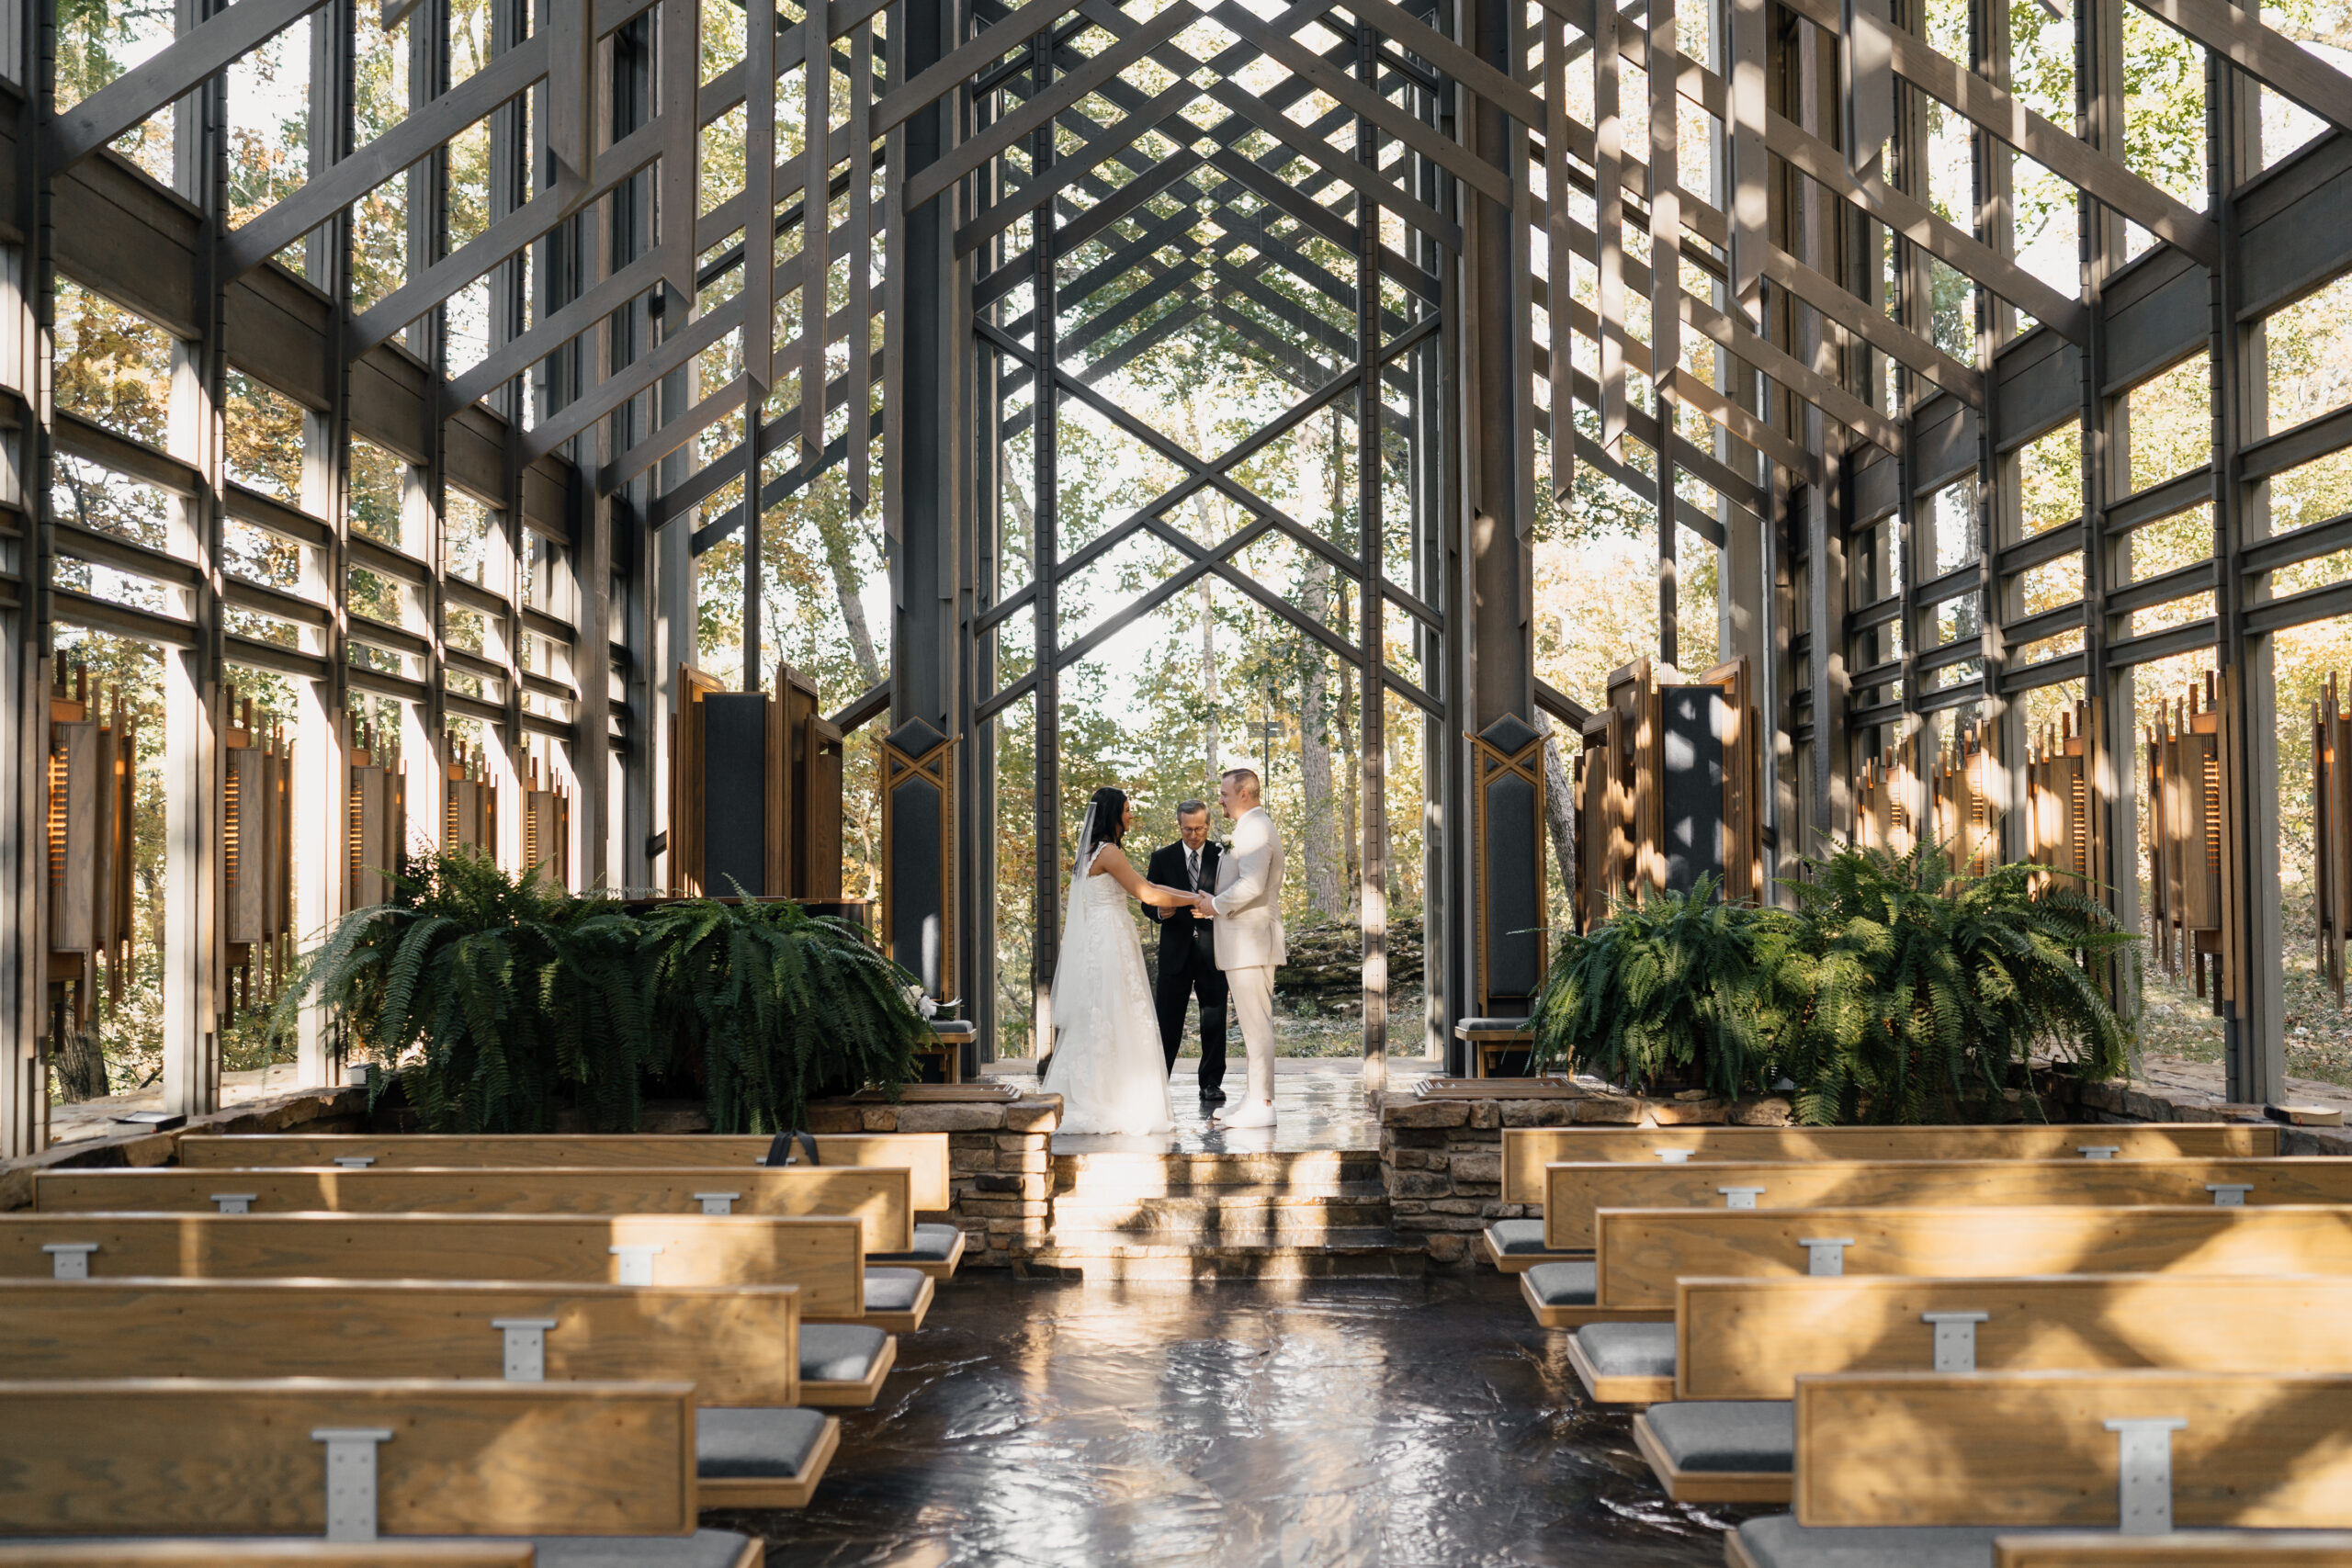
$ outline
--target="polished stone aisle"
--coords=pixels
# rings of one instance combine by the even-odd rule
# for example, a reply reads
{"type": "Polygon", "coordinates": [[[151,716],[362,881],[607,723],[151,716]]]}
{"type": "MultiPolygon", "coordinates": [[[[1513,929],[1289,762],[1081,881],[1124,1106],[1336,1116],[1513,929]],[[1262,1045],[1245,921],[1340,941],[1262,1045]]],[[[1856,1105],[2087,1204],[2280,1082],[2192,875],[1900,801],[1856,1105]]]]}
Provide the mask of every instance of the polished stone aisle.
{"type": "Polygon", "coordinates": [[[901,1337],[899,1365],[875,1410],[844,1413],[842,1444],[813,1506],[799,1513],[727,1516],[731,1524],[765,1535],[775,1567],[1180,1564],[1214,1568],[1520,1564],[1623,1568],[1722,1562],[1722,1541],[1707,1512],[1665,1502],[1633,1450],[1626,1417],[1587,1407],[1554,1336],[1531,1324],[1512,1282],[1498,1278],[1283,1281],[1192,1288],[1025,1282],[968,1271],[945,1284],[923,1331],[901,1337]]]}

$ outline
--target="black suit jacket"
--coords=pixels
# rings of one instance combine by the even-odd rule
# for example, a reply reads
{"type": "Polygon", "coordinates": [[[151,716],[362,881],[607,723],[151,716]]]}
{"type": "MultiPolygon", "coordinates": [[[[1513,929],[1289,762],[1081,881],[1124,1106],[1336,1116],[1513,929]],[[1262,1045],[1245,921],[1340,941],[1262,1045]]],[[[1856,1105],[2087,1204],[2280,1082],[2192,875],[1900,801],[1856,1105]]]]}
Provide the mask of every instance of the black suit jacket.
{"type": "MultiPolygon", "coordinates": [[[[1182,974],[1216,970],[1212,922],[1199,919],[1187,909],[1170,909],[1147,904],[1146,909],[1160,927],[1159,957],[1162,974],[1182,974]]],[[[1147,880],[1159,885],[1182,889],[1189,885],[1184,847],[1180,840],[1156,851],[1148,864],[1147,880]]],[[[1204,845],[1201,857],[1201,886],[1204,891],[1214,891],[1222,848],[1213,840],[1204,845]]]]}

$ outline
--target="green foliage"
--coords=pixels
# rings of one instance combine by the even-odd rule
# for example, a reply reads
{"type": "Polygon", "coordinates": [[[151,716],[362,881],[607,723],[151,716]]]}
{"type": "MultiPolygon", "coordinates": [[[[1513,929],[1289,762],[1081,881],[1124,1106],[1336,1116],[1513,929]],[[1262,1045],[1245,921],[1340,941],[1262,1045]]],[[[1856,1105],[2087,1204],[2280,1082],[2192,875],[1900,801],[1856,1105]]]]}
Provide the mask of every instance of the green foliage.
{"type": "Polygon", "coordinates": [[[1609,919],[1589,934],[1571,933],[1561,941],[1535,1010],[1535,1064],[1538,1070],[1561,1061],[1612,1082],[1648,1086],[1686,1081],[1728,1098],[1754,1092],[1770,1081],[1769,1067],[1792,1019],[1780,985],[1793,923],[1786,912],[1719,899],[1714,878],[1703,877],[1688,892],[1645,891],[1638,900],[1620,900],[1609,919]]]}
{"type": "Polygon", "coordinates": [[[1560,942],[1535,1011],[1537,1068],[1562,1062],[1615,1083],[1676,1088],[1686,1082],[1725,1097],[1755,1093],[1779,1079],[1793,1080],[1798,1119],[1816,1125],[1860,1120],[1898,1123],[1984,1118],[2018,1071],[2038,1055],[2069,1060],[2085,1077],[2110,1077],[2124,1069],[2133,1025],[2111,1008],[2100,981],[2111,962],[2137,967],[2137,942],[2100,902],[2051,883],[2033,865],[2005,865],[1979,877],[1956,876],[1939,851],[1927,845],[1902,858],[1851,846],[1806,863],[1809,880],[1792,880],[1793,911],[1721,902],[1709,878],[1684,894],[1650,892],[1616,905],[1605,924],[1560,942]]]}
{"type": "Polygon", "coordinates": [[[650,1042],[638,975],[636,924],[607,900],[575,897],[530,872],[515,879],[471,851],[455,849],[401,869],[388,902],[345,915],[321,947],[305,956],[279,1004],[285,1016],[311,996],[341,1017],[357,1046],[394,1070],[430,1131],[512,1133],[545,1131],[560,1106],[584,1101],[599,1131],[633,1127],[650,1042]]]}
{"type": "Polygon", "coordinates": [[[673,1066],[703,1080],[715,1132],[769,1132],[806,1126],[808,1100],[876,1083],[894,1088],[915,1077],[912,1053],[929,1032],[907,998],[912,977],[880,953],[862,929],[842,919],[811,915],[797,905],[699,899],[656,906],[641,919],[639,946],[654,1005],[650,1010],[673,1066]]]}
{"type": "Polygon", "coordinates": [[[311,997],[340,1017],[357,1046],[396,1075],[428,1129],[451,1132],[546,1131],[560,1110],[580,1109],[599,1132],[634,1129],[648,1083],[667,1077],[702,1083],[718,1132],[756,1131],[802,1125],[811,1094],[908,1081],[925,1027],[909,999],[910,978],[855,927],[786,905],[687,900],[636,913],[609,897],[571,895],[527,872],[514,878],[469,850],[452,850],[401,870],[389,902],[348,914],[302,963],[278,1006],[281,1027],[311,997]]]}
{"type": "Polygon", "coordinates": [[[1802,1024],[1789,1037],[1781,1068],[1798,1085],[1796,1113],[1804,1122],[1942,1121],[1977,1116],[2009,1086],[2013,1070],[2038,1053],[2070,1059],[2086,1077],[2110,1077],[2123,1069],[2133,1029],[2109,1003],[2098,978],[2110,960],[2136,963],[2136,941],[2098,901],[2051,883],[2033,865],[2011,863],[1977,877],[1957,875],[1938,848],[1924,844],[1904,858],[1850,846],[1806,864],[1810,878],[1787,882],[1797,901],[1797,934],[1782,982],[1811,999],[1802,1024]]]}

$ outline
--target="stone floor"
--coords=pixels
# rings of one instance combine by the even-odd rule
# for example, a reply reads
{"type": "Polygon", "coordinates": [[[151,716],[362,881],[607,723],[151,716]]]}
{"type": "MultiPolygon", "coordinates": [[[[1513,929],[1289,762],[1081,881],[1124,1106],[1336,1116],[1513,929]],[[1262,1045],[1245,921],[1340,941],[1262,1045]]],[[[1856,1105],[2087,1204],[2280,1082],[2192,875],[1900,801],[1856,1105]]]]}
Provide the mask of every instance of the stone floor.
{"type": "Polygon", "coordinates": [[[800,1513],[727,1515],[729,1525],[766,1534],[773,1568],[1064,1568],[1158,1565],[1415,1568],[1645,1568],[1723,1562],[1717,1519],[1741,1517],[1666,1503],[1634,1450],[1626,1418],[1586,1407],[1555,1336],[1532,1325],[1510,1281],[1499,1278],[1302,1281],[1198,1288],[1057,1285],[967,1273],[944,1286],[922,1332],[901,1338],[899,1365],[874,1410],[844,1413],[842,1444],[813,1506],[800,1513]]]}
{"type": "MultiPolygon", "coordinates": [[[[1379,1122],[1363,1100],[1361,1058],[1282,1058],[1276,1062],[1276,1125],[1272,1129],[1228,1129],[1210,1124],[1198,1099],[1197,1062],[1181,1058],[1170,1081],[1170,1097],[1176,1125],[1173,1134],[1158,1137],[1055,1135],[1054,1153],[1255,1153],[1335,1149],[1374,1149],[1379,1145],[1379,1122]]],[[[1408,1059],[1390,1064],[1390,1088],[1407,1089],[1440,1065],[1408,1059]]],[[[1038,1081],[1033,1072],[1015,1070],[1027,1064],[991,1064],[988,1077],[1033,1089],[1038,1081]]],[[[1228,1065],[1225,1086],[1230,1110],[1242,1089],[1247,1066],[1238,1055],[1228,1065]]]]}

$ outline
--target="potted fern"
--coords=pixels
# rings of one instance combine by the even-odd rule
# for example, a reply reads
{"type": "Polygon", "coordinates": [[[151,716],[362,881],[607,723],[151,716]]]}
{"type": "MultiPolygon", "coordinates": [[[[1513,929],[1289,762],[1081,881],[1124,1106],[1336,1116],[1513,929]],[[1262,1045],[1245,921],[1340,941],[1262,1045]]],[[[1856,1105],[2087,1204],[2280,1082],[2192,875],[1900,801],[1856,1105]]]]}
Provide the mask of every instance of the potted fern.
{"type": "Polygon", "coordinates": [[[671,1069],[702,1087],[715,1132],[772,1132],[805,1128],[808,1101],[876,1085],[892,1091],[918,1077],[913,1050],[929,1040],[912,976],[883,954],[861,925],[813,914],[793,902],[699,898],[657,904],[640,918],[650,1015],[657,1021],[662,1058],[671,1069]]]}
{"type": "Polygon", "coordinates": [[[876,1084],[891,1089],[916,1077],[912,1049],[929,1037],[906,972],[882,953],[862,927],[782,902],[683,900],[633,909],[612,897],[571,895],[529,873],[511,876],[474,852],[459,848],[401,867],[385,903],[346,914],[302,964],[281,998],[275,1025],[290,1028],[299,1007],[314,1000],[344,1023],[354,1047],[386,1069],[370,1075],[374,1100],[397,1087],[429,1132],[549,1131],[560,1113],[579,1113],[597,1132],[634,1131],[651,1087],[686,1083],[705,1097],[716,1132],[767,1132],[804,1126],[809,1100],[876,1084]]]}
{"type": "Polygon", "coordinates": [[[2037,1053],[2065,1061],[2083,1077],[2110,1077],[2125,1068],[2132,1024],[2112,1008],[2100,978],[2111,960],[2135,961],[2135,942],[2103,904],[2055,882],[2032,864],[2002,865],[1980,876],[1958,875],[1937,847],[1925,843],[1904,857],[1851,846],[1808,863],[1809,878],[1789,882],[1797,904],[1790,980],[1811,1002],[1787,1041],[1784,1067],[1798,1085],[1795,1108],[1800,1120],[1816,1123],[1858,1120],[1888,1122],[1974,1119],[1997,1105],[2037,1053]]]}
{"type": "Polygon", "coordinates": [[[1655,1091],[1698,1088],[1729,1099],[1758,1091],[1770,1077],[1768,1068],[1788,1018],[1780,982],[1791,923],[1785,913],[1719,899],[1713,877],[1703,877],[1687,892],[1645,890],[1637,899],[1622,899],[1591,933],[1570,933],[1561,941],[1534,1010],[1534,1069],[1563,1063],[1608,1081],[1655,1091]]]}
{"type": "MultiPolygon", "coordinates": [[[[398,869],[388,901],[346,914],[302,964],[280,998],[276,1026],[289,1028],[301,1003],[313,998],[342,1020],[358,1051],[396,1071],[399,1086],[428,1131],[543,1132],[560,1110],[583,1106],[600,1131],[635,1126],[650,1044],[637,970],[636,924],[609,901],[577,898],[529,872],[514,878],[471,850],[456,848],[398,869]]],[[[386,1092],[393,1074],[370,1075],[375,1096],[386,1092]]]]}

